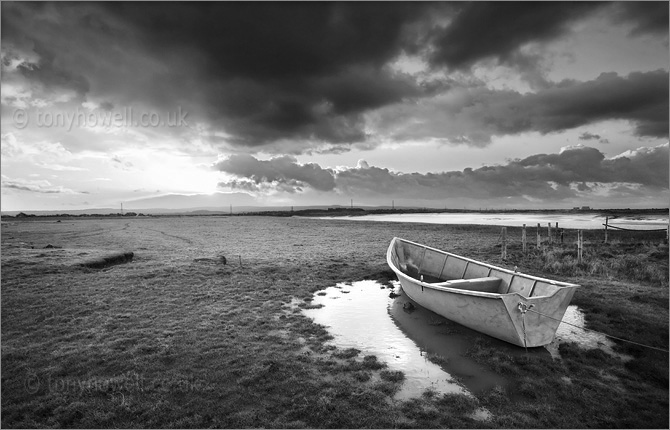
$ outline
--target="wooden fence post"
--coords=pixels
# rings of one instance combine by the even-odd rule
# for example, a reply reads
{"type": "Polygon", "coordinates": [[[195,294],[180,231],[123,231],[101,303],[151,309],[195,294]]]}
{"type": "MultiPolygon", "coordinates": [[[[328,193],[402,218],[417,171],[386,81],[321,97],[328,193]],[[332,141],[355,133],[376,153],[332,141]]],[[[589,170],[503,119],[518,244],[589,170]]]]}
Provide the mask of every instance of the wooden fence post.
{"type": "Polygon", "coordinates": [[[552,237],[551,222],[549,222],[548,225],[548,242],[551,246],[552,242],[552,237]]]}
{"type": "Polygon", "coordinates": [[[605,236],[604,243],[608,243],[608,218],[610,217],[606,217],[605,228],[605,236]]]}
{"type": "Polygon", "coordinates": [[[507,256],[507,246],[506,231],[506,227],[502,227],[502,243],[501,260],[505,260],[507,256]]]}
{"type": "Polygon", "coordinates": [[[522,233],[522,252],[525,253],[526,253],[527,249],[527,239],[526,224],[523,224],[522,233]]]}
{"type": "Polygon", "coordinates": [[[578,250],[578,263],[580,264],[582,263],[583,251],[583,234],[582,230],[578,230],[578,244],[577,242],[578,250]]]}
{"type": "Polygon", "coordinates": [[[540,227],[540,223],[538,223],[537,226],[537,248],[539,249],[541,245],[540,227]]]}

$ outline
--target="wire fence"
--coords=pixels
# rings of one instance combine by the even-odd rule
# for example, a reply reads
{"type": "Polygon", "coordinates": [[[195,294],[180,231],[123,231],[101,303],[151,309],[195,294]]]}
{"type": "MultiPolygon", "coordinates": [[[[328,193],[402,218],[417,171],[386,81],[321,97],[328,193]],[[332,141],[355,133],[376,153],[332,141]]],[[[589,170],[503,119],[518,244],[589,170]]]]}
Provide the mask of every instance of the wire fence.
{"type": "Polygon", "coordinates": [[[525,224],[521,227],[520,238],[511,236],[508,232],[508,227],[502,227],[498,241],[501,245],[501,259],[506,261],[508,254],[508,246],[521,245],[521,250],[524,254],[533,249],[542,249],[556,245],[570,245],[576,247],[578,261],[582,263],[585,244],[601,243],[605,244],[614,243],[647,241],[667,244],[670,236],[670,226],[660,229],[631,229],[612,226],[607,218],[603,230],[567,230],[559,227],[559,223],[547,223],[545,227],[538,222],[537,227],[529,227],[525,224]]]}

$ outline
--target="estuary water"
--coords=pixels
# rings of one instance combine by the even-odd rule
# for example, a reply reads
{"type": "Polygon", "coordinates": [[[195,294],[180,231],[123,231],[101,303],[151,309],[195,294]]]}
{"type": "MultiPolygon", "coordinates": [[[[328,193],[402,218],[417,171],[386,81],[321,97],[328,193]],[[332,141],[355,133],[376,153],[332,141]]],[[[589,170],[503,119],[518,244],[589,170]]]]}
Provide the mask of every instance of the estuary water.
{"type": "MultiPolygon", "coordinates": [[[[577,213],[571,214],[561,213],[557,214],[517,213],[421,213],[419,214],[377,214],[358,216],[336,217],[321,217],[334,220],[341,219],[363,221],[401,222],[418,223],[447,224],[488,225],[513,226],[521,227],[525,224],[529,227],[535,226],[539,223],[545,228],[549,222],[555,228],[555,223],[559,222],[559,228],[580,229],[603,229],[606,219],[602,215],[589,213],[581,214],[577,213]]],[[[623,217],[610,218],[608,224],[614,227],[642,230],[664,229],[668,227],[669,220],[667,215],[635,215],[623,217]]]]}

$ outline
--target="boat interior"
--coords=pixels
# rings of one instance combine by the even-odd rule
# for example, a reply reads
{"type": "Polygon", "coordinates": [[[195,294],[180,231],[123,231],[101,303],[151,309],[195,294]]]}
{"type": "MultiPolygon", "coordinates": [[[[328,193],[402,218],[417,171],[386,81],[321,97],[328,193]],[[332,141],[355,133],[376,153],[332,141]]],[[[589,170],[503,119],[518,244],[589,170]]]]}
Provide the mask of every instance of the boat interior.
{"type": "Polygon", "coordinates": [[[437,286],[501,294],[518,293],[525,297],[534,297],[550,295],[561,287],[554,282],[547,281],[471,260],[447,252],[435,250],[428,247],[396,238],[391,254],[394,265],[405,274],[417,280],[437,286]]]}

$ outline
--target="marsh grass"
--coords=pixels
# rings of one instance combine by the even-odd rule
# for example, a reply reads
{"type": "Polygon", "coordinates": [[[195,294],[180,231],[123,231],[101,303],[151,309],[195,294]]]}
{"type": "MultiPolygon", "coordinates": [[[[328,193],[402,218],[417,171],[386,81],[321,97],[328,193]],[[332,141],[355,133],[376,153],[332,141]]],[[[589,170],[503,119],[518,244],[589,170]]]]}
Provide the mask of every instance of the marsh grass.
{"type": "MultiPolygon", "coordinates": [[[[314,293],[339,283],[365,279],[394,280],[383,256],[392,236],[398,236],[498,264],[497,228],[482,226],[447,226],[241,217],[237,218],[181,218],[122,220],[65,220],[61,223],[19,222],[2,226],[2,427],[270,428],[376,428],[627,427],[668,427],[667,355],[632,346],[617,345],[634,356],[626,363],[596,350],[584,350],[572,344],[561,345],[562,360],[501,353],[484,335],[472,346],[471,356],[514,381],[509,389],[498,387],[476,397],[430,393],[404,402],[392,399],[404,378],[374,356],[330,345],[331,335],[303,314],[301,308],[309,307],[314,293]],[[74,268],[61,250],[94,249],[134,249],[133,261],[103,269],[74,268]],[[481,407],[493,412],[488,422],[472,418],[473,410],[481,407]],[[228,265],[222,265],[220,255],[228,255],[228,265]],[[47,243],[62,247],[44,250],[47,243]]],[[[653,282],[610,280],[607,276],[584,271],[554,276],[582,284],[573,301],[585,310],[589,327],[667,348],[667,288],[653,282]]],[[[514,251],[506,267],[516,265],[542,276],[552,275],[539,260],[521,260],[514,251]]],[[[667,248],[646,251],[650,264],[664,264],[653,254],[667,248]]],[[[635,247],[621,254],[633,254],[635,247]]]]}
{"type": "MultiPolygon", "coordinates": [[[[499,386],[480,396],[481,401],[496,417],[496,421],[504,427],[528,427],[532,424],[550,428],[609,428],[614,427],[637,428],[663,428],[668,419],[659,412],[667,405],[667,377],[665,382],[651,378],[641,378],[639,373],[630,371],[628,364],[610,356],[598,349],[585,350],[572,343],[560,344],[561,359],[557,360],[537,355],[509,355],[487,347],[485,338],[470,350],[471,356],[501,373],[514,378],[517,382],[510,391],[499,386]],[[641,411],[634,414],[625,412],[631,408],[641,411]]],[[[656,376],[667,373],[667,358],[657,354],[656,359],[659,368],[665,362],[666,368],[661,372],[648,371],[656,376]]]]}
{"type": "MultiPolygon", "coordinates": [[[[668,288],[668,244],[665,238],[665,232],[629,231],[610,231],[607,244],[604,240],[604,233],[599,230],[585,230],[582,262],[578,260],[576,237],[577,233],[573,230],[566,230],[562,244],[556,237],[550,244],[545,236],[539,249],[534,241],[529,240],[526,253],[522,252],[520,228],[509,228],[508,263],[540,271],[545,274],[575,277],[582,276],[592,276],[600,279],[633,281],[668,288]]],[[[497,247],[502,246],[498,242],[497,247]]]]}
{"type": "Polygon", "coordinates": [[[656,242],[650,242],[622,243],[618,242],[604,244],[596,243],[588,244],[583,253],[582,263],[578,261],[576,248],[563,246],[546,246],[534,254],[529,254],[529,258],[536,258],[540,260],[539,265],[543,271],[554,274],[561,274],[569,276],[591,275],[608,279],[622,279],[659,285],[663,287],[668,287],[668,245],[656,242]]]}
{"type": "MultiPolygon", "coordinates": [[[[3,345],[3,421],[11,426],[172,427],[320,426],[351,427],[373,419],[384,423],[382,413],[393,386],[361,382],[360,371],[376,371],[385,367],[372,356],[342,364],[319,356],[331,356],[323,343],[331,338],[324,328],[312,324],[300,314],[291,312],[284,293],[246,290],[249,281],[258,283],[265,276],[262,269],[255,276],[232,269],[190,266],[146,279],[142,276],[124,276],[121,271],[79,274],[79,280],[67,272],[53,280],[51,293],[36,295],[28,273],[18,285],[3,278],[3,329],[13,327],[30,334],[31,341],[23,346],[16,344],[3,345]],[[349,404],[351,385],[359,386],[360,395],[369,399],[365,404],[349,404]],[[298,352],[303,345],[313,352],[307,356],[298,352]],[[349,413],[332,413],[345,408],[349,413]]],[[[345,351],[340,356],[354,358],[353,351],[345,351]]],[[[12,337],[12,331],[5,331],[4,337],[12,337]]]]}

